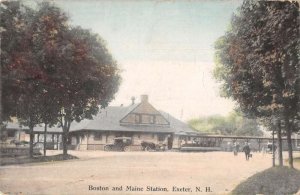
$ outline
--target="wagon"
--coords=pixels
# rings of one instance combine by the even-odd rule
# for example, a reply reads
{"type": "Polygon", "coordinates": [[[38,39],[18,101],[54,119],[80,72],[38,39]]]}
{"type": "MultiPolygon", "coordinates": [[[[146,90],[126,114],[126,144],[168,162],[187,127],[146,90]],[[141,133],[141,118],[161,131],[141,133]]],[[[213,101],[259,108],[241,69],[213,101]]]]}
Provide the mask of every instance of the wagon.
{"type": "Polygon", "coordinates": [[[165,151],[166,147],[166,144],[161,144],[163,143],[156,144],[152,142],[148,142],[145,141],[141,142],[142,150],[147,151],[165,151]]]}

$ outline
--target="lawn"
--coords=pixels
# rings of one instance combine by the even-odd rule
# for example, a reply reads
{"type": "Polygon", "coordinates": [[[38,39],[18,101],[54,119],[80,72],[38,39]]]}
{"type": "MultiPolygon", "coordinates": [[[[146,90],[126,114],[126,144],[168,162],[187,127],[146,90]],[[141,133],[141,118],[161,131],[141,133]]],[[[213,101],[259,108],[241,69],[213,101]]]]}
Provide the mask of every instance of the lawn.
{"type": "MultiPolygon", "coordinates": [[[[292,169],[287,167],[273,167],[266,170],[256,174],[250,177],[245,181],[239,184],[232,192],[232,194],[254,195],[257,194],[273,195],[292,194],[297,193],[300,188],[300,171],[296,169],[292,169]]],[[[300,158],[296,159],[295,158],[295,162],[300,162],[300,158]]]]}

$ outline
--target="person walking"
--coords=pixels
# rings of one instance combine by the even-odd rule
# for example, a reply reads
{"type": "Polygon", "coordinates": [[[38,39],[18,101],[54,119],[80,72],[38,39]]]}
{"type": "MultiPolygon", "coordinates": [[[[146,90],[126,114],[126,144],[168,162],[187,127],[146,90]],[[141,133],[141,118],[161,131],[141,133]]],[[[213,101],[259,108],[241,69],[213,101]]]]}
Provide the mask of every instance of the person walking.
{"type": "Polygon", "coordinates": [[[245,154],[246,160],[249,160],[251,150],[249,145],[246,141],[244,148],[243,146],[243,151],[245,154]]]}
{"type": "Polygon", "coordinates": [[[236,142],[234,144],[234,155],[237,156],[239,151],[239,144],[240,143],[236,142]]]}

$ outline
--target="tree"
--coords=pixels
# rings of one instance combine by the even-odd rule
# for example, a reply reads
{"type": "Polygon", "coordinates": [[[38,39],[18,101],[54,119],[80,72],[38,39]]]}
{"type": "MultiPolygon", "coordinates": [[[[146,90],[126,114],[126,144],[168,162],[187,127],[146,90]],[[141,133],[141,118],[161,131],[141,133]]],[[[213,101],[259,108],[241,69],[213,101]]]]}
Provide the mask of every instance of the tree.
{"type": "Polygon", "coordinates": [[[67,24],[68,19],[63,11],[51,4],[47,3],[42,3],[36,15],[36,21],[33,27],[33,31],[34,42],[36,46],[35,50],[39,53],[37,59],[41,59],[42,69],[46,74],[45,83],[46,87],[53,91],[51,94],[55,94],[53,98],[56,101],[51,104],[59,108],[59,113],[57,119],[63,131],[62,142],[63,140],[63,154],[67,155],[68,134],[72,121],[76,120],[78,122],[86,118],[91,119],[99,110],[99,106],[106,107],[113,98],[118,88],[120,81],[119,71],[116,63],[106,48],[104,42],[99,36],[79,27],[73,28],[67,24]]]}
{"type": "Polygon", "coordinates": [[[31,43],[30,38],[30,25],[34,14],[33,10],[25,6],[18,1],[5,1],[1,3],[1,70],[2,96],[3,116],[4,120],[10,120],[10,117],[16,117],[20,118],[20,121],[28,126],[30,130],[30,155],[32,158],[33,138],[33,127],[39,122],[36,109],[36,101],[35,90],[38,84],[35,79],[40,77],[42,73],[37,64],[35,63],[34,56],[30,47],[31,43]]]}
{"type": "Polygon", "coordinates": [[[27,76],[31,76],[30,73],[34,73],[28,67],[31,56],[26,52],[26,49],[29,44],[29,40],[27,34],[28,26],[28,22],[32,12],[30,9],[24,6],[18,1],[4,1],[0,3],[1,37],[1,83],[2,88],[1,92],[2,96],[2,120],[8,120],[12,116],[16,116],[16,110],[15,103],[20,96],[19,92],[20,84],[23,84],[23,79],[26,79],[27,76]],[[23,64],[26,64],[23,69],[23,64]]]}
{"type": "Polygon", "coordinates": [[[32,157],[33,135],[33,130],[34,126],[40,123],[45,123],[45,134],[48,125],[54,125],[58,122],[63,131],[63,153],[67,156],[67,147],[68,135],[71,124],[74,120],[79,121],[86,118],[91,119],[98,111],[100,106],[105,108],[113,98],[118,89],[120,82],[119,70],[116,62],[106,48],[103,40],[96,34],[78,27],[71,27],[68,23],[68,18],[64,12],[53,4],[45,2],[39,4],[36,10],[32,10],[23,5],[19,2],[5,2],[3,6],[8,7],[1,17],[1,26],[4,30],[2,34],[5,43],[0,47],[4,49],[4,54],[1,59],[4,63],[4,67],[2,70],[5,76],[3,80],[3,92],[5,95],[4,109],[6,114],[6,120],[13,116],[17,116],[20,122],[30,128],[30,153],[32,157]],[[18,21],[18,25],[15,25],[15,21],[18,21]]]}
{"type": "Polygon", "coordinates": [[[47,3],[42,3],[36,15],[36,21],[33,27],[33,33],[35,49],[38,54],[38,58],[43,66],[42,69],[46,73],[45,84],[49,89],[53,89],[55,95],[53,104],[61,109],[58,115],[58,121],[63,131],[63,153],[67,156],[67,151],[68,135],[71,124],[74,120],[78,122],[86,118],[91,119],[99,110],[99,106],[106,107],[113,98],[118,89],[120,81],[119,70],[116,62],[106,48],[103,40],[96,34],[78,27],[74,28],[67,25],[67,19],[66,15],[63,11],[51,4],[47,3]]]}
{"type": "Polygon", "coordinates": [[[58,121],[59,114],[62,106],[59,101],[58,93],[61,92],[57,90],[57,86],[54,81],[54,77],[57,67],[61,65],[57,59],[61,54],[61,48],[66,46],[64,39],[66,33],[69,31],[68,18],[65,13],[55,6],[47,2],[43,2],[38,4],[38,8],[34,15],[33,22],[31,26],[31,35],[32,49],[35,54],[35,59],[34,59],[43,73],[43,76],[39,79],[40,83],[38,92],[39,100],[39,104],[38,111],[39,109],[40,122],[44,124],[44,155],[46,155],[46,143],[47,127],[56,125],[58,121]]]}
{"type": "Polygon", "coordinates": [[[264,133],[260,130],[258,124],[255,119],[249,119],[245,117],[243,117],[241,113],[236,111],[232,112],[226,116],[215,115],[206,117],[202,117],[188,121],[188,124],[193,128],[199,131],[204,132],[215,134],[227,135],[248,136],[260,136],[264,133]]]}
{"type": "Polygon", "coordinates": [[[120,81],[119,71],[116,63],[106,48],[103,40],[99,36],[81,28],[77,27],[70,30],[66,39],[68,47],[66,47],[61,59],[64,63],[58,71],[56,77],[60,78],[57,84],[62,95],[60,98],[60,103],[62,108],[60,121],[63,131],[64,154],[67,155],[67,142],[68,134],[71,124],[74,120],[78,122],[86,118],[91,119],[99,110],[99,106],[106,107],[113,98],[115,93],[117,92],[120,81]]]}
{"type": "Polygon", "coordinates": [[[299,65],[299,4],[296,2],[244,1],[238,13],[233,17],[230,30],[216,42],[216,57],[217,65],[214,72],[215,77],[222,82],[222,94],[233,99],[238,102],[242,111],[251,117],[277,117],[283,120],[288,142],[289,150],[289,166],[293,167],[291,135],[292,131],[297,129],[291,127],[299,114],[296,109],[299,101],[299,96],[296,94],[297,88],[299,65]]]}

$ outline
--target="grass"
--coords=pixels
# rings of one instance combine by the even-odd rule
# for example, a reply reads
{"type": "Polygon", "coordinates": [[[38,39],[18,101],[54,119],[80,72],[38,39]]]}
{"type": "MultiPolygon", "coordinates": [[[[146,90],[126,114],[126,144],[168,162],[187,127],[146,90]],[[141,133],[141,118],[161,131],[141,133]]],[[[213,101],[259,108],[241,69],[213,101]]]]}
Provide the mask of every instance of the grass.
{"type": "Polygon", "coordinates": [[[34,156],[32,159],[26,156],[14,157],[5,157],[7,158],[2,157],[0,160],[0,166],[10,165],[23,164],[31,163],[46,162],[51,162],[67,160],[74,159],[78,159],[78,157],[74,156],[68,154],[67,157],[64,157],[63,154],[57,154],[59,155],[45,156],[34,156]]]}
{"type": "Polygon", "coordinates": [[[256,174],[250,177],[245,181],[238,185],[232,192],[233,195],[252,195],[259,194],[272,195],[295,194],[300,188],[300,171],[296,169],[292,169],[287,167],[273,167],[266,170],[256,174]]]}

